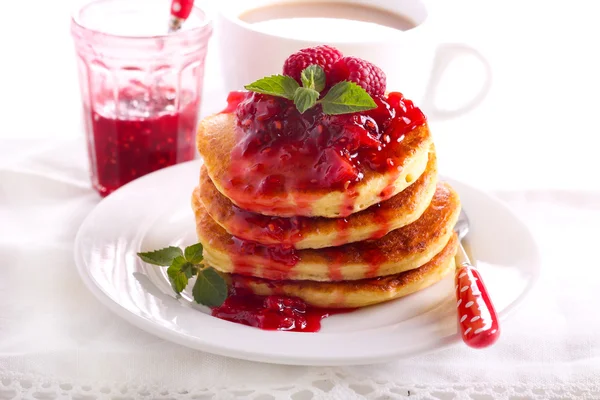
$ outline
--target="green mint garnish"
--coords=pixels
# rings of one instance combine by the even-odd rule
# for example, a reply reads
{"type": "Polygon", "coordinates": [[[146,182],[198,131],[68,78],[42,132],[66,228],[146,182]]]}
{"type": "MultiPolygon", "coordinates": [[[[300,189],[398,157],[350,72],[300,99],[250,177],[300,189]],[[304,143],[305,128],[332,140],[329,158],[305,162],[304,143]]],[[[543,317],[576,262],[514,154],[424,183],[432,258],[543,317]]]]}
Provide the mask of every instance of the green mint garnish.
{"type": "Polygon", "coordinates": [[[196,302],[211,307],[220,306],[225,300],[227,296],[227,286],[221,276],[212,268],[207,268],[201,271],[203,272],[198,274],[197,279],[192,291],[193,296],[196,302]]]}
{"type": "Polygon", "coordinates": [[[320,95],[318,91],[309,88],[303,87],[299,87],[295,92],[293,100],[297,108],[300,113],[304,113],[307,109],[312,108],[316,104],[318,99],[320,95]]]}
{"type": "Polygon", "coordinates": [[[286,98],[293,101],[294,94],[299,85],[294,79],[288,76],[280,75],[272,75],[272,76],[263,78],[256,81],[249,85],[244,86],[247,90],[270,95],[286,98]]]}
{"type": "Polygon", "coordinates": [[[325,87],[326,79],[324,70],[320,66],[316,65],[310,65],[302,71],[301,75],[301,79],[303,87],[313,89],[320,93],[325,87]]]}
{"type": "Polygon", "coordinates": [[[173,260],[172,264],[168,267],[167,272],[168,277],[175,292],[179,294],[184,290],[188,283],[188,279],[193,276],[193,272],[191,272],[194,268],[193,264],[189,263],[183,256],[179,256],[173,260]]]}
{"type": "Polygon", "coordinates": [[[187,247],[184,252],[186,260],[192,263],[197,264],[203,261],[203,247],[201,243],[197,243],[197,244],[187,247]]]}
{"type": "Polygon", "coordinates": [[[198,243],[187,247],[183,250],[173,246],[150,252],[142,252],[137,255],[144,261],[151,264],[162,266],[168,266],[167,273],[171,284],[178,297],[188,284],[190,279],[196,276],[196,280],[192,292],[195,301],[200,304],[211,307],[220,306],[225,300],[227,296],[227,285],[224,279],[217,271],[210,267],[206,267],[203,263],[203,248],[202,244],[198,243]]]}
{"type": "Polygon", "coordinates": [[[151,252],[142,253],[138,253],[138,256],[144,261],[148,263],[160,266],[167,266],[171,265],[174,259],[179,256],[181,256],[184,254],[180,248],[172,246],[151,252]]]}
{"type": "Polygon", "coordinates": [[[353,82],[344,81],[338,83],[332,87],[326,95],[320,102],[322,106],[324,114],[335,115],[368,110],[378,107],[374,101],[363,88],[353,82]]]}
{"type": "Polygon", "coordinates": [[[320,92],[325,88],[326,78],[324,70],[319,65],[310,65],[302,71],[301,76],[302,87],[292,77],[281,75],[274,75],[260,79],[250,84],[245,86],[246,90],[285,98],[293,101],[299,112],[302,113],[320,103],[324,113],[330,115],[344,114],[375,109],[377,105],[369,94],[360,86],[352,82],[346,81],[340,82],[333,86],[324,97],[320,99],[320,92]]]}

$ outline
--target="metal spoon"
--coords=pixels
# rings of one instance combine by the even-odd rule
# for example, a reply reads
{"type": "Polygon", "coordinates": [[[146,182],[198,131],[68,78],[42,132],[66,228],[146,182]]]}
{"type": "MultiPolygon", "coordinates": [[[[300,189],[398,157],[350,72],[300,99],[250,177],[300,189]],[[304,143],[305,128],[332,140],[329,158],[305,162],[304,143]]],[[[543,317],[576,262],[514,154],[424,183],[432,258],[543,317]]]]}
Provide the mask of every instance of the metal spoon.
{"type": "Polygon", "coordinates": [[[496,342],[500,334],[500,328],[496,312],[480,274],[476,267],[472,265],[462,243],[469,231],[469,220],[465,212],[461,210],[460,215],[454,229],[459,239],[459,245],[456,256],[455,286],[457,302],[457,313],[462,340],[469,346],[475,348],[486,348],[496,342]]]}

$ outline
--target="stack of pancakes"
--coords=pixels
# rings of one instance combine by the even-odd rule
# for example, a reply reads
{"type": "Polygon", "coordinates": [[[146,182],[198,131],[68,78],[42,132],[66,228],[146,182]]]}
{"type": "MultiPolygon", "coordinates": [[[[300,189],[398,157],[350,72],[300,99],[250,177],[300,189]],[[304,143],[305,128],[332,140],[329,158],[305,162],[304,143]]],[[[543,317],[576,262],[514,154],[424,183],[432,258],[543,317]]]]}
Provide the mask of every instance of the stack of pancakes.
{"type": "Polygon", "coordinates": [[[200,185],[193,191],[192,204],[195,213],[198,237],[204,248],[205,262],[225,275],[232,285],[244,287],[259,295],[275,294],[299,297],[312,306],[342,308],[367,306],[404,296],[432,285],[454,270],[454,258],[458,243],[453,228],[460,211],[460,200],[455,191],[446,183],[438,182],[436,154],[427,125],[420,126],[407,134],[402,143],[405,156],[398,169],[384,173],[368,172],[351,190],[351,202],[347,190],[330,191],[326,193],[291,192],[273,199],[256,196],[256,209],[248,199],[236,199],[236,193],[227,189],[228,172],[231,162],[231,151],[236,141],[236,122],[234,114],[218,114],[201,121],[196,144],[205,161],[200,172],[200,185]],[[307,197],[314,199],[309,205],[297,206],[307,197]],[[270,205],[266,216],[264,204],[270,205]]]}

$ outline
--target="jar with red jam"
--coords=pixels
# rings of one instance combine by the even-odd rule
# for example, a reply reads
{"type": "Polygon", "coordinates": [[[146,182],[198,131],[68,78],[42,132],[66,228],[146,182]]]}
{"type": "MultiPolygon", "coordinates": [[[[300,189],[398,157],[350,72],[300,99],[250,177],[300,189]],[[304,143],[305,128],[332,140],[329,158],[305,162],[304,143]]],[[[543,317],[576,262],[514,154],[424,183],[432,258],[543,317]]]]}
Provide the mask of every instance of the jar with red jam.
{"type": "Polygon", "coordinates": [[[71,30],[75,43],[83,108],[83,118],[86,132],[92,184],[103,197],[132,180],[159,169],[193,159],[195,155],[195,131],[197,123],[207,44],[212,32],[211,20],[202,9],[195,7],[181,30],[168,34],[169,0],[92,0],[76,11],[72,17],[71,30]]]}

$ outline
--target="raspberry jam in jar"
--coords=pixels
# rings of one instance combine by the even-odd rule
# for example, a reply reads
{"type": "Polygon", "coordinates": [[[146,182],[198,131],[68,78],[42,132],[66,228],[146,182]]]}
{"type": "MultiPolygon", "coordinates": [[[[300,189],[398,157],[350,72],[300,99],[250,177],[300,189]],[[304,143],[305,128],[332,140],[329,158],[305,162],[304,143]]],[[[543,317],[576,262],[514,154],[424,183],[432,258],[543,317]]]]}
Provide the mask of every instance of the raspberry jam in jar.
{"type": "Polygon", "coordinates": [[[91,109],[85,106],[86,121],[91,121],[91,126],[86,126],[89,138],[89,150],[91,162],[91,172],[93,185],[102,196],[107,195],[121,186],[139,177],[162,168],[193,159],[196,153],[194,140],[198,114],[198,98],[191,93],[179,93],[179,99],[185,104],[176,111],[174,103],[176,95],[175,90],[161,89],[153,98],[145,95],[146,91],[124,90],[120,92],[118,102],[106,101],[96,105],[91,109]]]}
{"type": "Polygon", "coordinates": [[[75,43],[92,184],[101,196],[105,196],[132,180],[159,169],[193,159],[195,155],[194,135],[197,123],[207,44],[212,32],[211,22],[204,11],[195,6],[181,30],[168,34],[165,19],[165,11],[161,2],[142,0],[90,0],[74,13],[71,24],[71,31],[75,43]]]}

